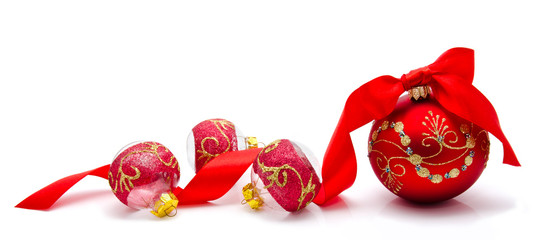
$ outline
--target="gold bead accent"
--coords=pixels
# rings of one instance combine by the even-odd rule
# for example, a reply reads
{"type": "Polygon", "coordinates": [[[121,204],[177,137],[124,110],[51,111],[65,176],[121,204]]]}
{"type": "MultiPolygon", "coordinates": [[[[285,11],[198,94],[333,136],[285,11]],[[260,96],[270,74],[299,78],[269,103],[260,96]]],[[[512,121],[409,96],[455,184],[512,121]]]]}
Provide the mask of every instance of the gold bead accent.
{"type": "Polygon", "coordinates": [[[378,132],[376,131],[375,130],[372,134],[372,140],[375,141],[376,140],[378,136],[378,132]]]}
{"type": "Polygon", "coordinates": [[[442,183],[443,177],[439,174],[435,174],[433,175],[432,176],[431,181],[436,184],[440,183],[441,181],[442,183]]]}
{"type": "Polygon", "coordinates": [[[398,122],[394,124],[394,130],[399,133],[399,132],[403,131],[404,127],[403,123],[402,122],[398,122]]]}
{"type": "Polygon", "coordinates": [[[465,164],[466,166],[470,166],[473,162],[473,158],[470,156],[466,156],[465,159],[465,164]]]}
{"type": "Polygon", "coordinates": [[[389,125],[389,121],[384,121],[382,124],[381,128],[383,131],[388,129],[389,125]]]}
{"type": "Polygon", "coordinates": [[[408,146],[411,142],[411,140],[409,136],[405,135],[402,137],[401,138],[401,142],[403,146],[408,146]]]}
{"type": "Polygon", "coordinates": [[[417,172],[417,173],[420,177],[424,177],[424,178],[429,176],[430,174],[429,170],[426,168],[420,168],[417,172]]]}
{"type": "Polygon", "coordinates": [[[466,141],[466,147],[470,149],[475,147],[476,143],[474,138],[473,137],[469,137],[466,141]]]}
{"type": "Polygon", "coordinates": [[[452,178],[456,178],[460,173],[460,172],[457,168],[453,168],[449,173],[449,177],[452,178]]]}
{"type": "Polygon", "coordinates": [[[409,161],[414,165],[420,165],[422,162],[422,158],[421,156],[417,154],[414,154],[409,157],[409,161]]]}

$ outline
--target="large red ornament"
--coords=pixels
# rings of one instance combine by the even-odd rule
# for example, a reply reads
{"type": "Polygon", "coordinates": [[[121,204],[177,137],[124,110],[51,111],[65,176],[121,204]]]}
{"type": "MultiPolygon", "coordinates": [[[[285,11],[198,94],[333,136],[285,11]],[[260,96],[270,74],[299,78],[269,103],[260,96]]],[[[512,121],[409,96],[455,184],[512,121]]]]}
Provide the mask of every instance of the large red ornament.
{"type": "Polygon", "coordinates": [[[375,120],[369,142],[369,157],[374,170],[385,186],[399,196],[413,201],[424,202],[435,202],[451,198],[463,192],[473,184],[481,173],[488,158],[488,142],[487,131],[497,138],[503,145],[503,163],[515,166],[521,166],[509,142],[501,129],[496,111],[486,97],[472,85],[474,73],[474,51],[466,48],[452,48],[445,52],[429,65],[411,71],[398,78],[388,75],[378,77],[366,83],[355,90],[349,96],[323,159],[322,187],[315,199],[316,204],[323,204],[339,194],[353,184],[357,173],[356,157],[350,133],[363,125],[375,120]],[[400,97],[406,92],[416,101],[421,98],[420,102],[412,102],[405,97],[400,97]]]}
{"type": "Polygon", "coordinates": [[[154,209],[157,202],[161,202],[161,198],[163,194],[168,195],[177,185],[180,175],[180,171],[178,163],[172,152],[163,145],[155,142],[142,142],[133,144],[120,151],[111,165],[108,175],[109,182],[112,190],[116,197],[123,203],[130,207],[138,209],[149,208],[154,209]]]}
{"type": "Polygon", "coordinates": [[[385,187],[396,195],[412,201],[429,203],[450,199],[462,193],[475,183],[484,169],[489,155],[489,141],[487,132],[478,126],[451,113],[445,109],[433,98],[414,100],[404,96],[399,99],[394,111],[385,118],[374,121],[370,134],[368,148],[370,162],[376,175],[385,187]]]}

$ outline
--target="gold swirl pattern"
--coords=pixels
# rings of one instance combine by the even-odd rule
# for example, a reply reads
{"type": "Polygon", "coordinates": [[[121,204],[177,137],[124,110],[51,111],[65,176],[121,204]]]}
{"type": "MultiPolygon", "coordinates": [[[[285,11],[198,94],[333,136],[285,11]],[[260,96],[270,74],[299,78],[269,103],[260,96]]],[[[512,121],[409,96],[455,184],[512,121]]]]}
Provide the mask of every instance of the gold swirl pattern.
{"type": "Polygon", "coordinates": [[[305,198],[311,193],[312,195],[311,200],[307,201],[304,207],[311,203],[314,197],[316,196],[315,191],[316,185],[312,183],[313,177],[313,173],[311,173],[308,183],[304,187],[304,182],[299,172],[294,168],[287,164],[285,164],[279,167],[272,167],[264,165],[260,160],[260,157],[264,151],[266,154],[276,149],[280,145],[281,140],[276,140],[265,147],[259,154],[257,158],[257,161],[262,173],[266,173],[271,172],[272,174],[265,177],[271,182],[263,188],[266,189],[276,185],[281,188],[286,186],[288,182],[287,175],[288,177],[287,170],[293,171],[296,175],[300,183],[301,190],[301,194],[297,200],[299,202],[297,210],[300,210],[305,198]],[[278,180],[281,173],[283,181],[278,180]]]}
{"type": "Polygon", "coordinates": [[[429,111],[425,119],[421,124],[427,127],[428,131],[422,133],[423,138],[421,142],[422,146],[427,147],[437,144],[439,148],[437,152],[428,156],[422,156],[416,153],[409,147],[411,140],[404,132],[404,124],[401,122],[394,122],[384,121],[380,127],[371,134],[371,139],[368,146],[368,152],[379,154],[376,158],[376,165],[382,172],[380,176],[384,180],[383,184],[394,193],[398,193],[403,185],[398,178],[403,176],[407,172],[403,163],[398,163],[391,166],[390,161],[396,159],[404,159],[409,163],[414,166],[418,176],[426,178],[433,183],[437,184],[441,183],[444,179],[456,178],[472,164],[475,153],[474,148],[477,140],[482,133],[483,139],[481,149],[485,154],[483,158],[488,160],[488,153],[489,147],[488,134],[484,129],[474,135],[472,133],[473,129],[473,125],[463,124],[460,127],[460,131],[464,136],[466,140],[465,144],[457,146],[460,139],[455,131],[449,129],[446,118],[442,118],[439,114],[434,116],[433,111],[429,111]],[[463,157],[464,163],[460,171],[458,168],[452,168],[443,174],[432,174],[426,166],[440,166],[449,164],[457,161],[463,157]],[[389,157],[381,151],[374,149],[375,144],[390,144],[400,149],[406,155],[389,157]],[[427,161],[440,155],[444,149],[458,150],[461,152],[458,156],[446,161],[437,163],[427,161]],[[383,139],[379,139],[379,134],[391,128],[398,133],[401,145],[391,141],[383,139]]]}
{"type": "Polygon", "coordinates": [[[158,150],[160,147],[164,148],[165,153],[170,151],[164,146],[160,144],[153,142],[144,142],[145,147],[141,149],[131,152],[125,155],[120,161],[116,176],[117,176],[117,180],[114,180],[113,176],[112,171],[109,171],[108,176],[112,190],[114,193],[127,191],[131,191],[134,187],[133,181],[138,180],[141,176],[141,172],[137,167],[129,166],[135,171],[135,175],[129,175],[124,172],[123,169],[124,160],[128,157],[135,154],[142,153],[150,153],[156,156],[164,165],[168,167],[175,168],[179,171],[179,166],[174,156],[173,155],[166,161],[162,158],[158,152],[158,150]]]}
{"type": "Polygon", "coordinates": [[[233,139],[229,139],[225,132],[222,130],[226,130],[229,128],[233,130],[235,129],[234,124],[229,121],[222,119],[212,119],[211,121],[224,138],[228,144],[224,151],[219,153],[213,154],[209,153],[205,146],[205,142],[209,140],[213,141],[217,147],[221,144],[216,137],[212,136],[204,138],[200,143],[200,149],[196,151],[201,154],[197,160],[197,161],[201,161],[203,159],[204,162],[202,166],[208,163],[208,161],[218,156],[223,153],[230,151],[232,143],[231,143],[233,139]]]}

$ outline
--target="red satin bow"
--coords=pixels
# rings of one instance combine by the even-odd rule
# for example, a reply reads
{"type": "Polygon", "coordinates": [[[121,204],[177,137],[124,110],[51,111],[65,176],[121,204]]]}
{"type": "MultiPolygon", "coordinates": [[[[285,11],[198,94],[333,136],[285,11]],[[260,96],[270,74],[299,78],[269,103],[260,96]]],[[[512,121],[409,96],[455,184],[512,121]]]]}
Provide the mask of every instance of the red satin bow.
{"type": "Polygon", "coordinates": [[[433,63],[425,67],[417,69],[403,75],[400,79],[390,76],[384,76],[378,77],[361,86],[352,93],[347,100],[338,124],[332,137],[324,157],[322,170],[323,186],[314,201],[318,204],[323,204],[351,186],[356,178],[356,158],[352,142],[349,133],[374,120],[384,118],[392,112],[401,94],[413,87],[425,85],[429,86],[435,99],[447,110],[481,127],[491,133],[502,142],[504,150],[504,158],[503,163],[515,166],[521,166],[513,150],[501,129],[497,115],[495,110],[487,98],[472,85],[474,70],[474,55],[473,50],[465,48],[454,48],[445,52],[433,63]]]}
{"type": "MultiPolygon", "coordinates": [[[[173,191],[179,200],[179,205],[186,204],[203,203],[209,201],[215,200],[221,197],[229,191],[252,163],[260,151],[260,148],[229,152],[222,154],[211,161],[202,168],[197,173],[184,189],[178,187],[173,191]]],[[[82,179],[88,175],[92,175],[108,179],[108,175],[110,164],[92,170],[72,175],[61,179],[43,188],[26,198],[15,207],[28,209],[43,210],[50,208],[65,192],[82,179]]]]}

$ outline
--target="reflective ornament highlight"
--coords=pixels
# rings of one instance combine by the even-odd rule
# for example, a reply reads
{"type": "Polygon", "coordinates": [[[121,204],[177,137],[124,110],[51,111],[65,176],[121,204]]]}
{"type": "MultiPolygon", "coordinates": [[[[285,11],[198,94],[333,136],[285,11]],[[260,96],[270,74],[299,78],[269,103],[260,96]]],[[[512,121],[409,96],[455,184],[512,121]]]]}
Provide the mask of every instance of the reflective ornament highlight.
{"type": "Polygon", "coordinates": [[[253,163],[251,176],[252,182],[243,188],[244,202],[254,209],[264,206],[274,209],[283,209],[290,212],[298,211],[310,204],[320,189],[321,184],[320,179],[314,167],[319,165],[308,149],[302,150],[298,144],[286,139],[281,139],[273,142],[262,149],[253,163]]]}
{"type": "Polygon", "coordinates": [[[178,162],[173,153],[162,144],[154,142],[138,142],[129,145],[122,149],[117,155],[111,165],[108,175],[109,183],[114,194],[121,202],[130,207],[137,209],[151,209],[153,214],[160,217],[171,215],[177,206],[178,200],[171,192],[176,187],[180,177],[180,171],[178,162]]]}

